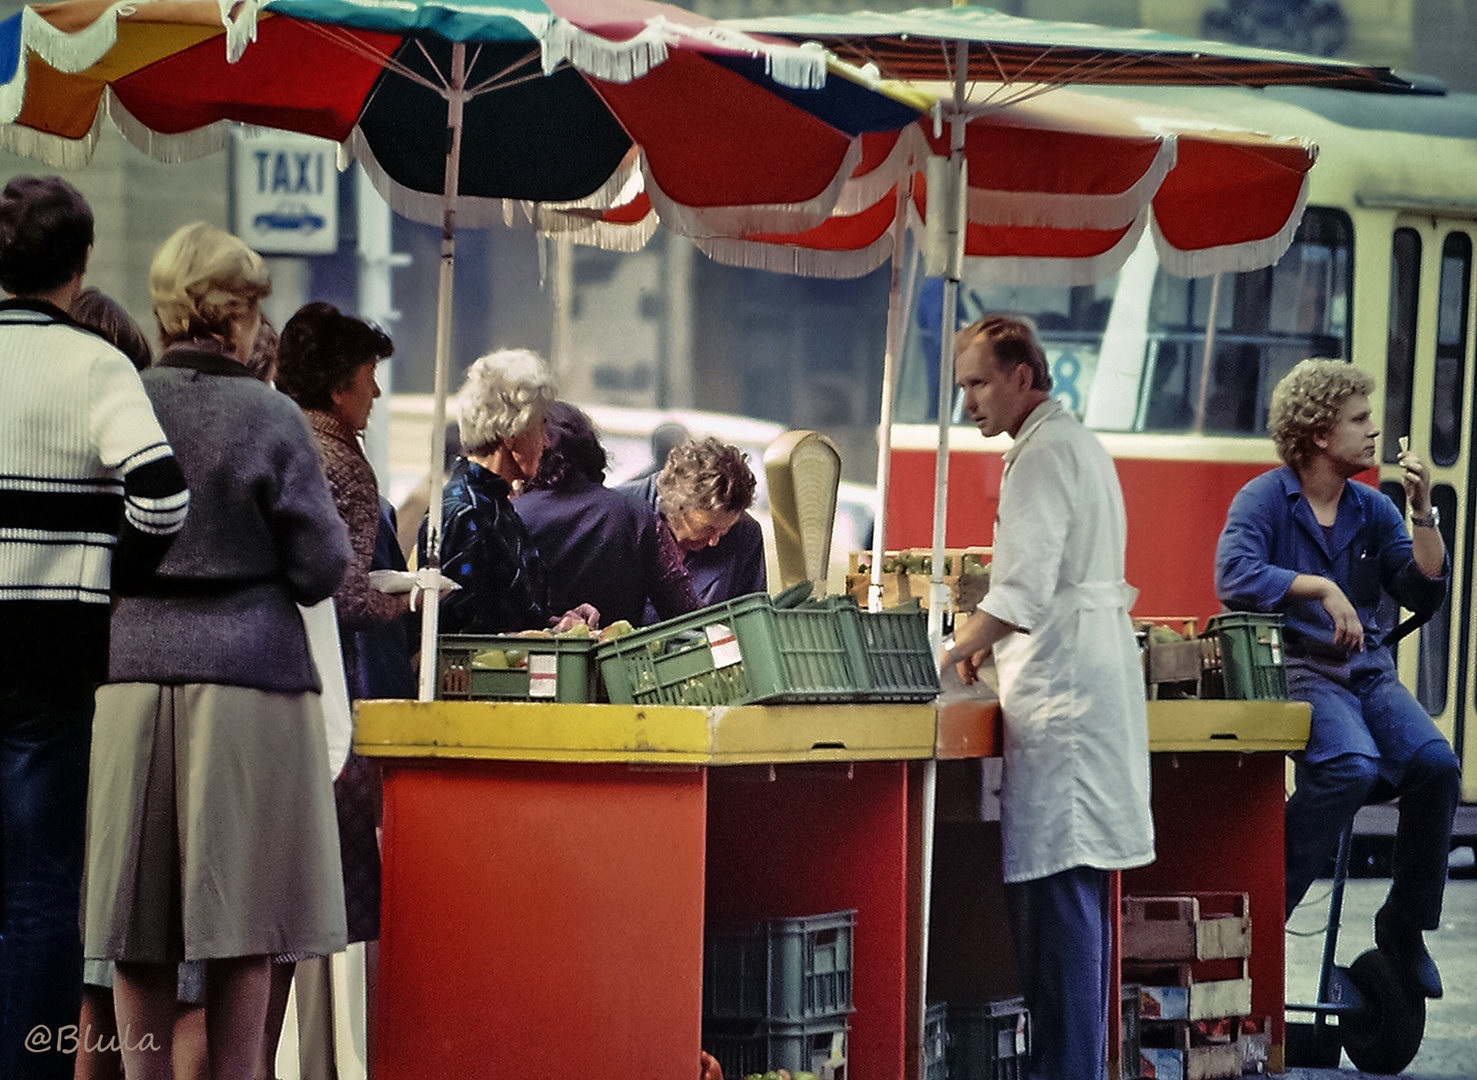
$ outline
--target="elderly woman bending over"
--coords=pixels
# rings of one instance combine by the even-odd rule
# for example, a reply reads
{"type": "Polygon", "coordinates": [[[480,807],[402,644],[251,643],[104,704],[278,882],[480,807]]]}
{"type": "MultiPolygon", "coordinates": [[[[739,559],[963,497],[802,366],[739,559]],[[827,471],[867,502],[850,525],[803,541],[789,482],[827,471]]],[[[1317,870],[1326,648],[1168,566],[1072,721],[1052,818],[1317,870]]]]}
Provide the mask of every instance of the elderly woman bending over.
{"type": "Polygon", "coordinates": [[[768,590],[762,527],[749,513],[757,483],[741,450],[714,437],[687,440],[671,450],[661,471],[653,476],[620,488],[657,509],[682,552],[696,597],[706,606],[746,594],[768,590]]]}
{"type": "Polygon", "coordinates": [[[207,1052],[214,1080],[252,1080],[259,1063],[272,953],[330,954],[345,947],[346,929],[336,823],[316,674],[298,607],[331,596],[350,559],[348,535],[323,475],[311,432],[296,404],[250,375],[243,360],[251,354],[269,281],[262,259],[236,237],[201,222],[179,229],[160,249],[150,269],[150,288],[164,352],[142,381],[192,492],[190,516],[144,595],[118,600],[112,622],[109,683],[99,690],[93,747],[84,925],[86,955],[116,960],[115,1000],[129,1080],[169,1077],[178,961],[205,960],[207,1052]]]}
{"type": "MultiPolygon", "coordinates": [[[[585,604],[555,618],[536,546],[512,505],[512,486],[536,477],[546,444],[545,417],[557,393],[553,377],[544,361],[532,351],[505,349],[483,356],[471,365],[459,397],[459,425],[463,455],[454,465],[443,495],[441,571],[463,586],[441,600],[440,627],[444,633],[502,633],[527,629],[564,629],[581,622],[595,629],[600,612],[585,604]]],[[[421,561],[426,559],[426,526],[423,522],[419,544],[421,561]]]]}

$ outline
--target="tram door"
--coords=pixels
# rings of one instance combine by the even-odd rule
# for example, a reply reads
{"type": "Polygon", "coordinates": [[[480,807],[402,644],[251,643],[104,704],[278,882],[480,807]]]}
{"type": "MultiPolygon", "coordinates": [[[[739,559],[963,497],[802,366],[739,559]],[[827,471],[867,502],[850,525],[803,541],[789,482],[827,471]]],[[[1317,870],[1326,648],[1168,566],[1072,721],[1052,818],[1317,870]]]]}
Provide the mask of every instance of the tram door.
{"type": "Polygon", "coordinates": [[[1477,223],[1423,217],[1399,219],[1391,238],[1388,340],[1384,386],[1385,406],[1381,452],[1381,487],[1404,509],[1407,503],[1396,460],[1402,435],[1427,462],[1432,473],[1432,501],[1440,515],[1440,530],[1453,564],[1447,601],[1425,626],[1398,647],[1400,674],[1464,759],[1464,800],[1477,797],[1477,746],[1466,735],[1477,706],[1477,621],[1474,617],[1473,539],[1477,526],[1477,469],[1473,469],[1473,446],[1477,436],[1477,409],[1473,409],[1473,243],[1477,223]]]}

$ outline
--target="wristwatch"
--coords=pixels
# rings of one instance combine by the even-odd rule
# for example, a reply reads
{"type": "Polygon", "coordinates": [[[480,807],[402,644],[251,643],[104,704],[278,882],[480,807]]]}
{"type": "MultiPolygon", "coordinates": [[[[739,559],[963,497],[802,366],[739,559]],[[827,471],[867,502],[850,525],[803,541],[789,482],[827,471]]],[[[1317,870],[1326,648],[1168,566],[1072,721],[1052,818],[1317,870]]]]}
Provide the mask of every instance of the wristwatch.
{"type": "Polygon", "coordinates": [[[1419,516],[1412,512],[1411,517],[1411,524],[1416,527],[1429,528],[1435,528],[1439,526],[1440,522],[1440,515],[1438,506],[1432,505],[1429,514],[1423,517],[1419,516]]]}

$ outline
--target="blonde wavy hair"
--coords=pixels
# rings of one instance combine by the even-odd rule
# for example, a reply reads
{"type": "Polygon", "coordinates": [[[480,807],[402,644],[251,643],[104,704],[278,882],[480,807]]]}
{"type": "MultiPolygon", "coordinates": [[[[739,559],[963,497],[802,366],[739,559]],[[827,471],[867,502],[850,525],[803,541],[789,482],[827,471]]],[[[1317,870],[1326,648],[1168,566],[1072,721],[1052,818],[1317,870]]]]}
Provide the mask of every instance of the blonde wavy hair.
{"type": "Polygon", "coordinates": [[[477,455],[488,453],[500,442],[521,435],[537,417],[542,416],[557,395],[557,385],[547,363],[537,354],[527,349],[501,349],[480,357],[468,368],[465,381],[458,395],[460,436],[464,454],[477,455]]]}
{"type": "Polygon", "coordinates": [[[270,277],[262,257],[239,238],[205,222],[199,221],[181,227],[162,244],[150,266],[149,287],[162,344],[166,347],[181,341],[214,339],[229,346],[232,342],[232,323],[250,312],[271,290],[270,277]]]}
{"type": "Polygon", "coordinates": [[[1333,430],[1346,399],[1358,395],[1369,395],[1376,385],[1373,378],[1344,360],[1312,358],[1299,362],[1277,384],[1272,393],[1269,410],[1268,426],[1279,456],[1288,466],[1299,470],[1319,451],[1315,441],[1333,430]]]}
{"type": "Polygon", "coordinates": [[[710,511],[741,512],[747,510],[753,502],[756,480],[742,451],[713,437],[689,440],[674,447],[655,481],[660,507],[663,512],[710,511]]]}

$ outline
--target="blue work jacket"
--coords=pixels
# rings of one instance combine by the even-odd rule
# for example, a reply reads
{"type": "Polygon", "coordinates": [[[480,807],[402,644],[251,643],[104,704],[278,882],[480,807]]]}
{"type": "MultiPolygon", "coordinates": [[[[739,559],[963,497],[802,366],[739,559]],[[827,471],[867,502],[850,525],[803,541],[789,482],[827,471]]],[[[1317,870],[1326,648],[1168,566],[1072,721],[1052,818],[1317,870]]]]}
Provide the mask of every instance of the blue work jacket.
{"type": "Polygon", "coordinates": [[[1428,578],[1413,560],[1411,540],[1400,512],[1387,495],[1363,483],[1346,482],[1330,537],[1317,522],[1293,471],[1285,466],[1260,475],[1246,484],[1233,499],[1216,550],[1215,592],[1224,606],[1235,611],[1282,612],[1289,652],[1335,653],[1333,620],[1319,599],[1286,597],[1287,592],[1298,573],[1333,579],[1356,609],[1364,630],[1366,651],[1381,648],[1392,627],[1381,625],[1379,609],[1382,589],[1412,611],[1434,611],[1445,598],[1450,560],[1444,560],[1440,577],[1428,578]]]}

